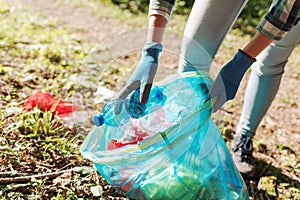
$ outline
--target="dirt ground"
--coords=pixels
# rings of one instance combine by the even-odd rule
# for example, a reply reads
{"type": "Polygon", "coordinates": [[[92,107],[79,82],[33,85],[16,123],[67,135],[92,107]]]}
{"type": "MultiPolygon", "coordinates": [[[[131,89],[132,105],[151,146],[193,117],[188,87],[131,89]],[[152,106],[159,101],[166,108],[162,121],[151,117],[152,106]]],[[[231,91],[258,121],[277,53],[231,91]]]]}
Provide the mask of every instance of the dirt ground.
{"type": "MultiPolygon", "coordinates": [[[[300,165],[299,161],[300,143],[300,90],[298,86],[300,82],[300,51],[299,44],[291,56],[286,68],[279,91],[270,109],[262,121],[257,131],[254,141],[256,163],[258,167],[256,178],[246,180],[250,190],[263,190],[264,188],[258,178],[268,176],[274,176],[278,179],[282,180],[299,187],[300,177],[300,165]]],[[[135,28],[115,18],[105,17],[99,17],[88,8],[83,7],[71,8],[66,1],[28,0],[18,0],[31,9],[36,10],[51,18],[59,19],[61,26],[65,27],[81,36],[84,41],[96,44],[113,35],[135,28]]],[[[222,131],[226,133],[226,139],[231,140],[242,109],[243,96],[249,73],[245,77],[235,100],[226,104],[223,109],[214,115],[215,120],[222,131]]],[[[167,62],[171,66],[170,71],[176,71],[177,59],[172,59],[167,62]]],[[[221,47],[220,52],[216,58],[216,63],[222,63],[222,52],[226,51],[225,47],[221,47]]]]}

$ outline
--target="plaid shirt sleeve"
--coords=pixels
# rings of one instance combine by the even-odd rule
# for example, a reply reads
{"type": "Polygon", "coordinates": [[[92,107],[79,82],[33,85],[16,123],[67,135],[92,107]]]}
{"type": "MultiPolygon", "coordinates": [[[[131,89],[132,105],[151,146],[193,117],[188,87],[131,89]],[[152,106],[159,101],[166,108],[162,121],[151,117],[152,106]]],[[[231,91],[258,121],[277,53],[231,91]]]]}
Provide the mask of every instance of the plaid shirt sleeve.
{"type": "Polygon", "coordinates": [[[172,10],[175,4],[175,0],[150,0],[149,9],[149,16],[150,16],[155,14],[160,15],[164,17],[168,20],[172,12],[172,10]]]}
{"type": "Polygon", "coordinates": [[[296,25],[299,20],[300,16],[300,10],[299,12],[300,4],[300,0],[274,0],[272,5],[269,11],[265,17],[257,27],[257,30],[264,34],[265,35],[275,40],[279,40],[285,37],[285,36],[292,28],[292,27],[296,25]]]}

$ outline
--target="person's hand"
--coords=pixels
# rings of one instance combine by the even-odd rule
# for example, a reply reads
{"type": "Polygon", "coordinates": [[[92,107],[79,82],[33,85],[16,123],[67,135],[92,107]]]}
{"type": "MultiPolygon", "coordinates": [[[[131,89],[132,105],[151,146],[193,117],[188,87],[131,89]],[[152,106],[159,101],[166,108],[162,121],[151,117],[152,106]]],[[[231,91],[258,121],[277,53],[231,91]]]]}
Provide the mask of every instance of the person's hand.
{"type": "Polygon", "coordinates": [[[213,108],[213,112],[215,112],[220,108],[221,108],[223,104],[229,100],[232,100],[235,96],[241,81],[244,75],[247,70],[256,60],[256,59],[249,56],[241,50],[239,50],[237,54],[233,57],[233,59],[224,66],[223,67],[214,82],[210,90],[209,94],[208,99],[211,99],[216,98],[216,100],[212,108],[213,108]]]}
{"type": "Polygon", "coordinates": [[[131,92],[137,89],[141,90],[140,91],[140,100],[143,104],[147,103],[151,87],[152,87],[153,80],[157,70],[158,65],[158,61],[159,55],[162,50],[162,46],[160,43],[150,42],[151,43],[146,43],[142,51],[142,56],[140,61],[138,65],[134,71],[126,85],[120,92],[117,97],[117,98],[122,99],[126,98],[131,92]]]}
{"type": "MultiPolygon", "coordinates": [[[[125,121],[129,117],[128,113],[132,117],[136,117],[143,112],[144,106],[143,104],[147,103],[154,77],[156,73],[158,65],[158,59],[159,55],[162,50],[162,45],[159,43],[149,42],[151,43],[146,43],[142,51],[142,56],[138,65],[131,76],[129,80],[125,86],[120,92],[114,101],[110,102],[111,108],[109,109],[113,109],[113,115],[117,116],[121,115],[122,120],[125,121]],[[132,94],[129,99],[125,99],[131,92],[132,94]],[[136,99],[140,99],[140,102],[136,102],[136,99]],[[127,114],[124,115],[125,109],[127,114]],[[121,111],[124,110],[124,112],[121,111]]],[[[101,126],[104,122],[103,113],[99,113],[95,115],[93,119],[96,126],[101,126]]]]}

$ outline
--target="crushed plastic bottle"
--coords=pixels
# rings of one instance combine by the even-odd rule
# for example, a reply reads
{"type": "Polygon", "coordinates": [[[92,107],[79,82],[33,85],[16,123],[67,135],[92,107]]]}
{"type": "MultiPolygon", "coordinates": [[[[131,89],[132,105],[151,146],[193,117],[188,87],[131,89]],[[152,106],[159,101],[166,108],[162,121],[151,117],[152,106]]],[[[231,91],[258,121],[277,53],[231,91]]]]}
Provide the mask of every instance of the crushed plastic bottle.
{"type": "Polygon", "coordinates": [[[207,83],[203,82],[203,79],[196,76],[193,77],[189,76],[176,77],[169,76],[169,78],[161,82],[160,85],[154,85],[151,90],[148,102],[145,104],[140,103],[140,90],[138,89],[134,91],[125,99],[117,99],[107,102],[104,106],[101,112],[94,116],[94,122],[96,126],[101,126],[105,124],[109,126],[121,126],[133,119],[138,119],[148,115],[151,113],[164,107],[166,114],[166,121],[176,121],[184,115],[187,115],[192,110],[202,105],[208,92],[207,83]],[[189,99],[185,97],[189,95],[189,99]]]}
{"type": "Polygon", "coordinates": [[[116,99],[112,101],[108,101],[103,107],[101,112],[95,115],[94,116],[93,121],[96,126],[101,126],[105,124],[109,126],[120,126],[126,123],[127,123],[130,118],[127,105],[126,100],[120,99],[116,99]],[[118,109],[120,110],[118,114],[116,112],[117,107],[116,109],[117,104],[119,107],[118,109]]]}
{"type": "Polygon", "coordinates": [[[140,118],[162,107],[165,102],[167,97],[163,93],[163,88],[154,88],[150,93],[148,102],[145,104],[140,103],[139,95],[140,91],[139,89],[135,90],[131,93],[127,99],[117,99],[107,102],[103,107],[102,111],[94,116],[94,122],[96,126],[101,126],[104,124],[111,126],[120,126],[126,123],[131,119],[140,118]]]}
{"type": "MultiPolygon", "coordinates": [[[[94,116],[94,123],[98,126],[104,125],[117,128],[116,133],[115,132],[117,139],[113,137],[107,146],[107,150],[110,150],[120,148],[124,146],[137,144],[145,139],[165,130],[174,125],[179,123],[193,111],[198,109],[205,102],[208,91],[208,87],[209,83],[201,76],[177,75],[170,76],[160,82],[155,84],[151,89],[148,102],[145,104],[140,104],[140,93],[139,89],[134,91],[125,99],[117,99],[107,102],[104,106],[101,112],[94,116]]],[[[197,123],[206,118],[210,113],[210,109],[200,115],[197,123]]]]}

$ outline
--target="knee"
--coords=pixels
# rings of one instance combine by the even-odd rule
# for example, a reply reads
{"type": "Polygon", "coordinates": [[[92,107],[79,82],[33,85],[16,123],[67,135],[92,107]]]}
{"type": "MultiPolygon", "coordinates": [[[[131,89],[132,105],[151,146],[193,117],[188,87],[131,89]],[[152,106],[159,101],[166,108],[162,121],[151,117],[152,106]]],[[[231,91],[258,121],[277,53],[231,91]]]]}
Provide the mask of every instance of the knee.
{"type": "Polygon", "coordinates": [[[200,70],[209,71],[213,58],[202,45],[192,40],[187,39],[182,41],[179,66],[179,71],[193,71],[200,70]]]}
{"type": "Polygon", "coordinates": [[[258,73],[259,75],[273,77],[280,76],[284,73],[284,69],[287,62],[287,60],[275,65],[268,65],[264,63],[257,61],[252,67],[252,69],[258,73]]]}
{"type": "Polygon", "coordinates": [[[269,75],[273,76],[280,75],[284,73],[284,69],[290,55],[294,48],[295,47],[281,42],[274,42],[266,48],[257,58],[257,62],[254,64],[254,68],[258,68],[257,69],[261,74],[265,75],[269,75]]]}

